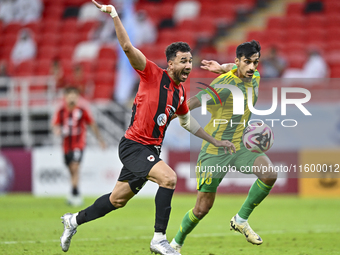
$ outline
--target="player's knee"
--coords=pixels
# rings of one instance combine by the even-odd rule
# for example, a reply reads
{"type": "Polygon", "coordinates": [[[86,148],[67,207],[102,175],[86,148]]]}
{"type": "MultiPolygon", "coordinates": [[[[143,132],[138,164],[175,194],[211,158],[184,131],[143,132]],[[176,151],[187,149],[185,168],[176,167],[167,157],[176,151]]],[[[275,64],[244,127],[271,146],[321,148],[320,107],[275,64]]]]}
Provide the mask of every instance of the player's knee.
{"type": "Polygon", "coordinates": [[[213,206],[208,205],[204,205],[194,209],[194,211],[193,211],[195,215],[198,219],[202,219],[203,217],[207,215],[212,207],[213,206]]]}
{"type": "Polygon", "coordinates": [[[173,172],[173,173],[165,175],[160,182],[159,185],[163,187],[171,189],[175,189],[177,181],[177,176],[175,172],[173,172]]]}
{"type": "Polygon", "coordinates": [[[110,197],[110,201],[113,206],[118,209],[118,208],[122,208],[123,207],[127,204],[128,200],[126,199],[111,199],[110,197]]]}
{"type": "Polygon", "coordinates": [[[264,174],[263,174],[260,179],[261,181],[267,185],[273,186],[277,179],[277,172],[268,172],[264,174]]]}

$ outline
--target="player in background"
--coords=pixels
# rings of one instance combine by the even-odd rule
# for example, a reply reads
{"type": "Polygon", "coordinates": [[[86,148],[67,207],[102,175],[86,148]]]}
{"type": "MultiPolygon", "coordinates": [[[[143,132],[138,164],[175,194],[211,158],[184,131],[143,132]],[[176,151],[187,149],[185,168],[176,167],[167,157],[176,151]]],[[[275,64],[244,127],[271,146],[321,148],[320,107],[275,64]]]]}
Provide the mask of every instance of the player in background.
{"type": "Polygon", "coordinates": [[[141,79],[132,109],[131,123],[119,145],[119,156],[123,166],[117,182],[112,192],[99,198],[89,207],[75,214],[68,213],[62,216],[64,231],[60,239],[62,250],[66,252],[69,248],[72,236],[76,233],[78,226],[101,217],[112,211],[125,206],[127,202],[140,191],[148,179],[158,184],[159,188],[155,197],[156,217],[155,216],[154,235],[150,244],[150,251],[158,254],[177,255],[180,254],[172,249],[166,237],[166,231],[171,209],[171,202],[177,179],[175,172],[159,157],[164,136],[172,116],[176,113],[182,126],[190,132],[216,146],[221,148],[226,152],[227,147],[230,153],[236,149],[231,142],[217,140],[206,133],[190,115],[186,100],[185,89],[181,82],[185,82],[192,68],[192,59],[189,44],[181,42],[173,43],[167,47],[166,54],[168,66],[167,70],[163,70],[144,56],[142,52],[135,48],[131,43],[127,33],[120,20],[115,9],[112,5],[101,5],[93,0],[91,1],[102,11],[110,14],[113,19],[118,40],[132,66],[137,72],[141,79]]]}
{"type": "MultiPolygon", "coordinates": [[[[260,77],[259,73],[256,69],[259,63],[261,46],[255,40],[241,44],[237,47],[236,54],[235,63],[220,65],[215,61],[202,61],[203,65],[202,68],[216,73],[222,74],[211,83],[212,88],[217,84],[228,84],[236,86],[243,91],[245,109],[243,115],[233,115],[233,102],[232,95],[229,89],[223,88],[215,88],[220,97],[223,105],[215,104],[211,96],[207,103],[207,109],[212,115],[210,122],[206,125],[205,130],[214,137],[219,139],[232,141],[236,148],[236,153],[232,155],[224,155],[220,149],[213,146],[208,142],[203,141],[200,153],[197,161],[197,165],[201,171],[197,172],[197,200],[194,208],[188,211],[183,219],[178,232],[174,239],[172,240],[171,245],[176,251],[180,252],[186,237],[197,225],[204,216],[208,214],[214,203],[217,188],[227,172],[204,172],[210,166],[235,166],[238,171],[242,170],[241,167],[264,166],[268,167],[272,164],[268,157],[263,153],[255,153],[251,152],[243,145],[242,138],[243,131],[251,117],[251,113],[247,105],[248,95],[248,88],[252,88],[252,101],[255,106],[257,100],[260,77]],[[228,120],[228,124],[220,125],[214,125],[214,119],[223,119],[228,120]]],[[[245,172],[248,174],[254,173],[258,178],[249,190],[248,196],[241,208],[235,216],[233,216],[230,222],[230,230],[234,230],[243,234],[250,243],[259,245],[263,242],[259,235],[252,230],[247,221],[254,208],[262,202],[264,198],[268,195],[276,180],[277,174],[270,171],[263,173],[259,170],[254,172],[245,172]]],[[[190,110],[200,107],[202,96],[207,92],[201,91],[195,96],[189,99],[188,103],[190,110]]]]}
{"type": "Polygon", "coordinates": [[[65,163],[71,175],[71,179],[72,191],[70,196],[68,196],[67,203],[73,206],[79,206],[83,204],[83,200],[79,192],[79,170],[84,148],[86,144],[86,125],[89,125],[99,142],[101,147],[105,148],[106,146],[100,134],[97,126],[89,111],[84,107],[80,106],[79,101],[79,91],[73,87],[67,87],[64,92],[64,101],[62,106],[55,112],[52,123],[53,133],[58,136],[62,136],[63,140],[64,157],[65,163]]]}

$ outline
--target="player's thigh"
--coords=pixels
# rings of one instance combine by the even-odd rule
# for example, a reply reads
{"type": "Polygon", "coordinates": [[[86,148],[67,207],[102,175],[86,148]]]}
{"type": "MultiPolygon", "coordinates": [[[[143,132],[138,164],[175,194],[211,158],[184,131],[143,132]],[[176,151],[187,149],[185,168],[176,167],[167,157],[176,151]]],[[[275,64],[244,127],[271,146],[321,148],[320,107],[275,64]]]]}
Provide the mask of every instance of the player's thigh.
{"type": "Polygon", "coordinates": [[[243,146],[241,144],[241,146],[240,150],[235,153],[235,156],[233,164],[237,171],[238,171],[245,174],[256,174],[257,170],[257,166],[253,165],[257,159],[257,158],[264,157],[268,157],[263,153],[258,153],[252,152],[247,149],[243,146]]]}
{"type": "Polygon", "coordinates": [[[110,196],[110,202],[117,208],[123,207],[135,194],[131,189],[129,184],[130,183],[126,182],[117,181],[117,182],[110,196]]]}
{"type": "Polygon", "coordinates": [[[143,145],[134,141],[127,139],[123,137],[119,145],[119,155],[120,159],[124,166],[124,168],[128,169],[134,175],[140,178],[146,178],[151,170],[157,163],[161,161],[160,157],[159,157],[157,149],[152,146],[143,145]]]}
{"type": "Polygon", "coordinates": [[[163,161],[160,161],[152,167],[147,177],[147,179],[156,183],[160,186],[163,187],[171,188],[175,188],[177,179],[176,173],[163,161]]]}
{"type": "Polygon", "coordinates": [[[197,190],[204,192],[211,193],[215,193],[220,183],[223,179],[228,171],[228,169],[230,162],[230,156],[222,155],[200,154],[195,169],[197,184],[197,190]]]}

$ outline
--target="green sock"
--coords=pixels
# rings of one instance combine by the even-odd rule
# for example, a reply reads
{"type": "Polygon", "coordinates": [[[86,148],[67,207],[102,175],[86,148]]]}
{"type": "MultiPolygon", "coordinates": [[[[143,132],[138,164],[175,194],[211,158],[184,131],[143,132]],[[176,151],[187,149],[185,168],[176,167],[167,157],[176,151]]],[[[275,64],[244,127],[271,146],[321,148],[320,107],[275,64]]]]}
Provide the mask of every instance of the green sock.
{"type": "Polygon", "coordinates": [[[267,185],[263,183],[260,179],[257,179],[250,189],[248,193],[247,199],[246,199],[238,213],[239,216],[244,219],[248,219],[250,215],[256,206],[259,205],[262,201],[269,193],[272,188],[272,186],[267,185]]]}
{"type": "Polygon", "coordinates": [[[193,210],[194,209],[190,209],[185,215],[180,226],[180,228],[175,237],[176,244],[183,245],[184,241],[186,237],[196,226],[199,222],[200,220],[194,215],[193,210]]]}

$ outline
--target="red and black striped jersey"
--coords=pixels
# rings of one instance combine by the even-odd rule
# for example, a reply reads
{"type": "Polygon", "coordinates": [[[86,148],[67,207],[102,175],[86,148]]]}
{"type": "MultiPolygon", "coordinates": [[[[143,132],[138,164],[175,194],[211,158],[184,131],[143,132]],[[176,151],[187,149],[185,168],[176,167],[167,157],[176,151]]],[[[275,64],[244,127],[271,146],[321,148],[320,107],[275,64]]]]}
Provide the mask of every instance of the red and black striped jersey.
{"type": "Polygon", "coordinates": [[[63,144],[64,152],[67,153],[76,149],[83,150],[85,146],[86,142],[86,125],[92,124],[94,122],[93,118],[88,110],[87,111],[84,107],[78,106],[71,110],[67,109],[65,103],[61,108],[57,110],[55,114],[53,119],[52,124],[60,126],[63,138],[63,144]]]}
{"type": "Polygon", "coordinates": [[[147,59],[145,69],[142,71],[136,70],[140,77],[140,82],[137,94],[133,104],[131,121],[130,125],[125,134],[126,138],[140,143],[146,145],[156,145],[161,146],[163,141],[166,130],[173,114],[184,115],[189,111],[186,101],[186,95],[184,86],[181,83],[178,85],[170,78],[166,70],[159,67],[154,63],[147,59]]]}

